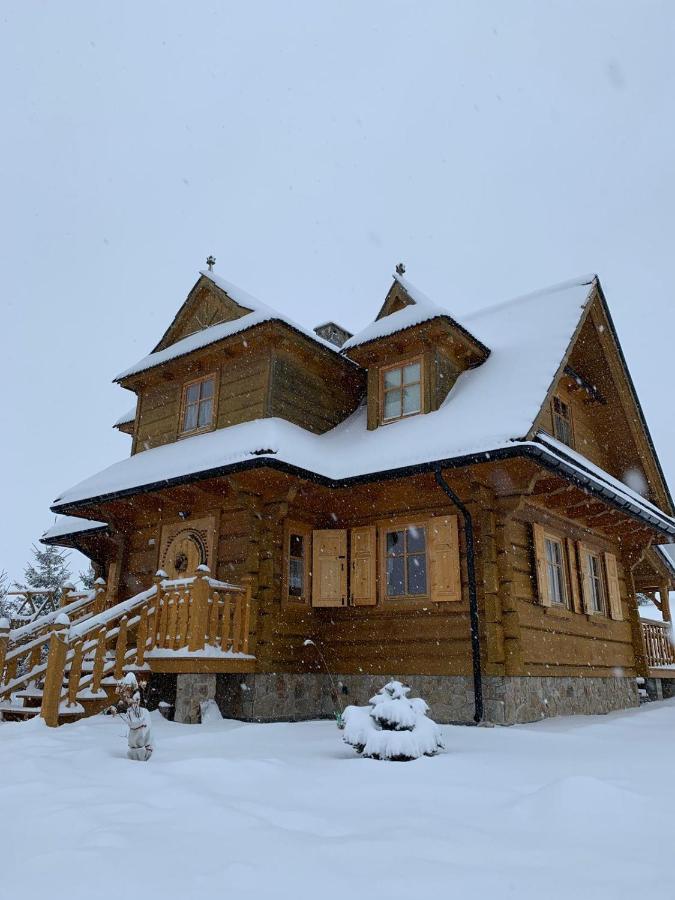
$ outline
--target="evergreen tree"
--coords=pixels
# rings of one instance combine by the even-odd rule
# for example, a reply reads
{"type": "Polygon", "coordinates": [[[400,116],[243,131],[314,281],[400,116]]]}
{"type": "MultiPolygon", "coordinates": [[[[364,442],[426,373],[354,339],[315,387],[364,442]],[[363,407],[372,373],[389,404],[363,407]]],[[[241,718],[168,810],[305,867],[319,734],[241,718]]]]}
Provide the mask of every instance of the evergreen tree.
{"type": "Polygon", "coordinates": [[[343,715],[345,725],[343,739],[359,753],[365,757],[383,760],[406,761],[416,759],[422,756],[433,756],[444,747],[438,724],[426,716],[429,708],[422,698],[408,698],[410,687],[392,679],[369,702],[369,707],[347,706],[343,715]]]}
{"type": "Polygon", "coordinates": [[[11,602],[13,598],[7,598],[7,593],[9,589],[9,580],[5,570],[0,570],[0,618],[11,618],[13,604],[11,602]]]}
{"type": "Polygon", "coordinates": [[[33,561],[27,564],[24,570],[25,585],[19,585],[21,589],[29,588],[53,590],[57,596],[61,593],[64,585],[70,581],[71,575],[68,563],[68,553],[53,546],[47,546],[42,549],[33,544],[32,549],[33,561]]]}
{"type": "Polygon", "coordinates": [[[94,586],[94,582],[96,578],[95,572],[92,564],[90,563],[88,569],[79,573],[79,578],[82,585],[85,590],[92,590],[94,586]]]}

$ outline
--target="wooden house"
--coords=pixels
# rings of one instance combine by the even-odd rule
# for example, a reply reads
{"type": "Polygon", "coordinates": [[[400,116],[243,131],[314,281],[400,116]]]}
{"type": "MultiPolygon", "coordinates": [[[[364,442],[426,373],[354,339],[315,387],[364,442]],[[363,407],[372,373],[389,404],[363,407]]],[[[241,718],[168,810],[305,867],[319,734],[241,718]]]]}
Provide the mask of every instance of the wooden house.
{"type": "Polygon", "coordinates": [[[329,716],[344,703],[363,703],[391,675],[411,683],[440,721],[514,723],[559,714],[604,712],[637,704],[636,677],[659,679],[667,690],[675,663],[669,638],[668,590],[674,586],[673,565],[659,547],[675,537],[673,505],[598,278],[588,277],[473,312],[460,321],[397,274],[373,322],[355,336],[333,322],[309,331],[205,269],[154,350],[115,379],[137,402],[115,425],[131,438],[131,455],[61,494],[51,508],[62,516],[43,541],[79,549],[92,560],[100,579],[95,604],[77,624],[63,618],[52,651],[58,673],[43,686],[63,714],[101,691],[107,676],[132,666],[149,673],[156,691],[182,721],[197,721],[200,701],[214,697],[225,715],[254,721],[329,716]],[[641,590],[657,598],[666,619],[656,640],[640,620],[636,596],[641,590]]]}

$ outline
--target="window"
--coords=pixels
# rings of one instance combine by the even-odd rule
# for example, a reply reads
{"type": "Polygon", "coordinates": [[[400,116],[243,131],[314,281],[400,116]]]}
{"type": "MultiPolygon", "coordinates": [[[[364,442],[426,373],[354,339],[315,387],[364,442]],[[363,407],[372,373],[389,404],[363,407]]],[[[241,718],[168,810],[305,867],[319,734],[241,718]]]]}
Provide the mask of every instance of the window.
{"type": "Polygon", "coordinates": [[[289,561],[288,592],[289,598],[302,598],[305,594],[305,563],[307,550],[305,536],[291,532],[289,536],[289,561]]]}
{"type": "Polygon", "coordinates": [[[545,536],[545,545],[546,574],[548,587],[548,595],[551,602],[565,605],[567,601],[566,585],[564,568],[565,562],[564,549],[561,541],[553,537],[545,536]]]}
{"type": "Polygon", "coordinates": [[[571,412],[569,405],[556,396],[553,399],[552,408],[554,437],[569,447],[573,447],[573,434],[571,412]]]}
{"type": "Polygon", "coordinates": [[[284,536],[283,600],[288,603],[295,604],[305,604],[309,601],[311,594],[311,569],[310,565],[312,550],[311,538],[312,534],[311,528],[303,523],[286,521],[284,525],[284,536]]]}
{"type": "Polygon", "coordinates": [[[606,594],[602,563],[600,556],[590,552],[586,552],[586,562],[588,569],[589,598],[591,611],[595,613],[604,613],[606,608],[605,599],[606,594]]]}
{"type": "Polygon", "coordinates": [[[427,594],[427,572],[426,529],[422,526],[413,525],[395,530],[387,530],[385,538],[386,590],[387,597],[422,596],[427,594]]]}
{"type": "Polygon", "coordinates": [[[385,423],[422,412],[422,359],[417,359],[400,366],[390,367],[381,370],[381,421],[385,423]]]}
{"type": "Polygon", "coordinates": [[[215,375],[210,375],[186,384],[183,391],[181,434],[188,434],[209,428],[213,424],[214,409],[215,375]]]}

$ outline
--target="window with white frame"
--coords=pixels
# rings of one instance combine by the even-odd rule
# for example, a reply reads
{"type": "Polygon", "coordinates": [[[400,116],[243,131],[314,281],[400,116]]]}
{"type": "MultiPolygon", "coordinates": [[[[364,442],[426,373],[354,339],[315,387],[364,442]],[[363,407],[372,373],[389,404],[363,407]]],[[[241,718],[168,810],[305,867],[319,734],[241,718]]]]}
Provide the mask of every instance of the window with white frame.
{"type": "Polygon", "coordinates": [[[549,598],[552,603],[567,605],[567,595],[565,573],[565,556],[562,541],[550,536],[545,536],[545,556],[549,598]]]}
{"type": "Polygon", "coordinates": [[[586,562],[588,569],[589,598],[590,602],[591,610],[596,613],[605,613],[606,607],[605,599],[606,593],[602,561],[599,555],[589,552],[586,555],[586,562]]]}

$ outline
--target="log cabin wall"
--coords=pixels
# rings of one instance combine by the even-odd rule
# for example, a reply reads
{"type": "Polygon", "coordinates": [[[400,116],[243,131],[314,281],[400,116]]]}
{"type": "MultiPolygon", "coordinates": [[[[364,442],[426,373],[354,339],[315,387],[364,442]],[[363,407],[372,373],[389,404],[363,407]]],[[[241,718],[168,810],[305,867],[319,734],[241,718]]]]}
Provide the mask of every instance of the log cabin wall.
{"type": "Polygon", "coordinates": [[[262,418],[266,415],[271,356],[269,348],[261,348],[259,352],[248,354],[236,353],[217,356],[206,354],[193,363],[191,368],[178,371],[172,380],[152,383],[140,391],[136,429],[133,448],[134,453],[177,441],[180,435],[181,402],[184,384],[201,374],[214,372],[216,376],[214,427],[221,428],[262,418]]]}
{"type": "Polygon", "coordinates": [[[336,366],[328,368],[317,359],[303,355],[286,344],[286,349],[278,348],[273,352],[270,386],[269,415],[285,419],[317,434],[323,433],[336,426],[356,409],[364,390],[363,376],[359,376],[355,372],[344,372],[336,366]]]}
{"type": "Polygon", "coordinates": [[[636,676],[635,655],[631,625],[631,608],[635,602],[631,594],[620,546],[608,540],[599,533],[583,531],[561,518],[555,519],[532,506],[504,521],[505,537],[505,552],[508,558],[505,574],[518,626],[520,659],[512,674],[543,676],[587,676],[610,677],[620,672],[626,676],[636,676]],[[609,614],[591,614],[562,607],[542,605],[538,589],[532,525],[541,521],[556,535],[574,542],[581,539],[588,545],[601,553],[610,552],[616,555],[623,618],[620,622],[610,618],[609,614]]]}
{"type": "MultiPolygon", "coordinates": [[[[247,474],[247,486],[219,478],[185,500],[166,503],[153,520],[151,512],[125,528],[125,558],[121,600],[148,586],[157,567],[162,525],[178,522],[178,507],[189,503],[192,518],[216,514],[218,521],[216,578],[238,582],[245,574],[253,576],[253,606],[251,622],[251,651],[257,656],[257,671],[298,673],[318,670],[315,651],[303,645],[307,638],[319,643],[332,670],[347,674],[470,675],[471,656],[465,536],[460,522],[461,600],[436,604],[428,599],[387,600],[379,593],[376,605],[321,608],[287,602],[283,589],[286,558],[284,525],[288,522],[302,523],[309,529],[351,529],[406,518],[414,521],[457,513],[429,475],[332,491],[278,474],[264,487],[255,482],[267,479],[264,471],[247,474]]],[[[620,545],[545,510],[545,498],[507,514],[493,491],[466,470],[453,484],[473,513],[483,669],[486,676],[613,676],[620,670],[628,677],[637,674],[632,617],[635,604],[620,545]],[[542,605],[537,583],[532,526],[541,522],[564,539],[581,540],[591,548],[616,554],[623,619],[542,605]]],[[[382,585],[382,558],[377,554],[377,576],[382,585]]]]}

